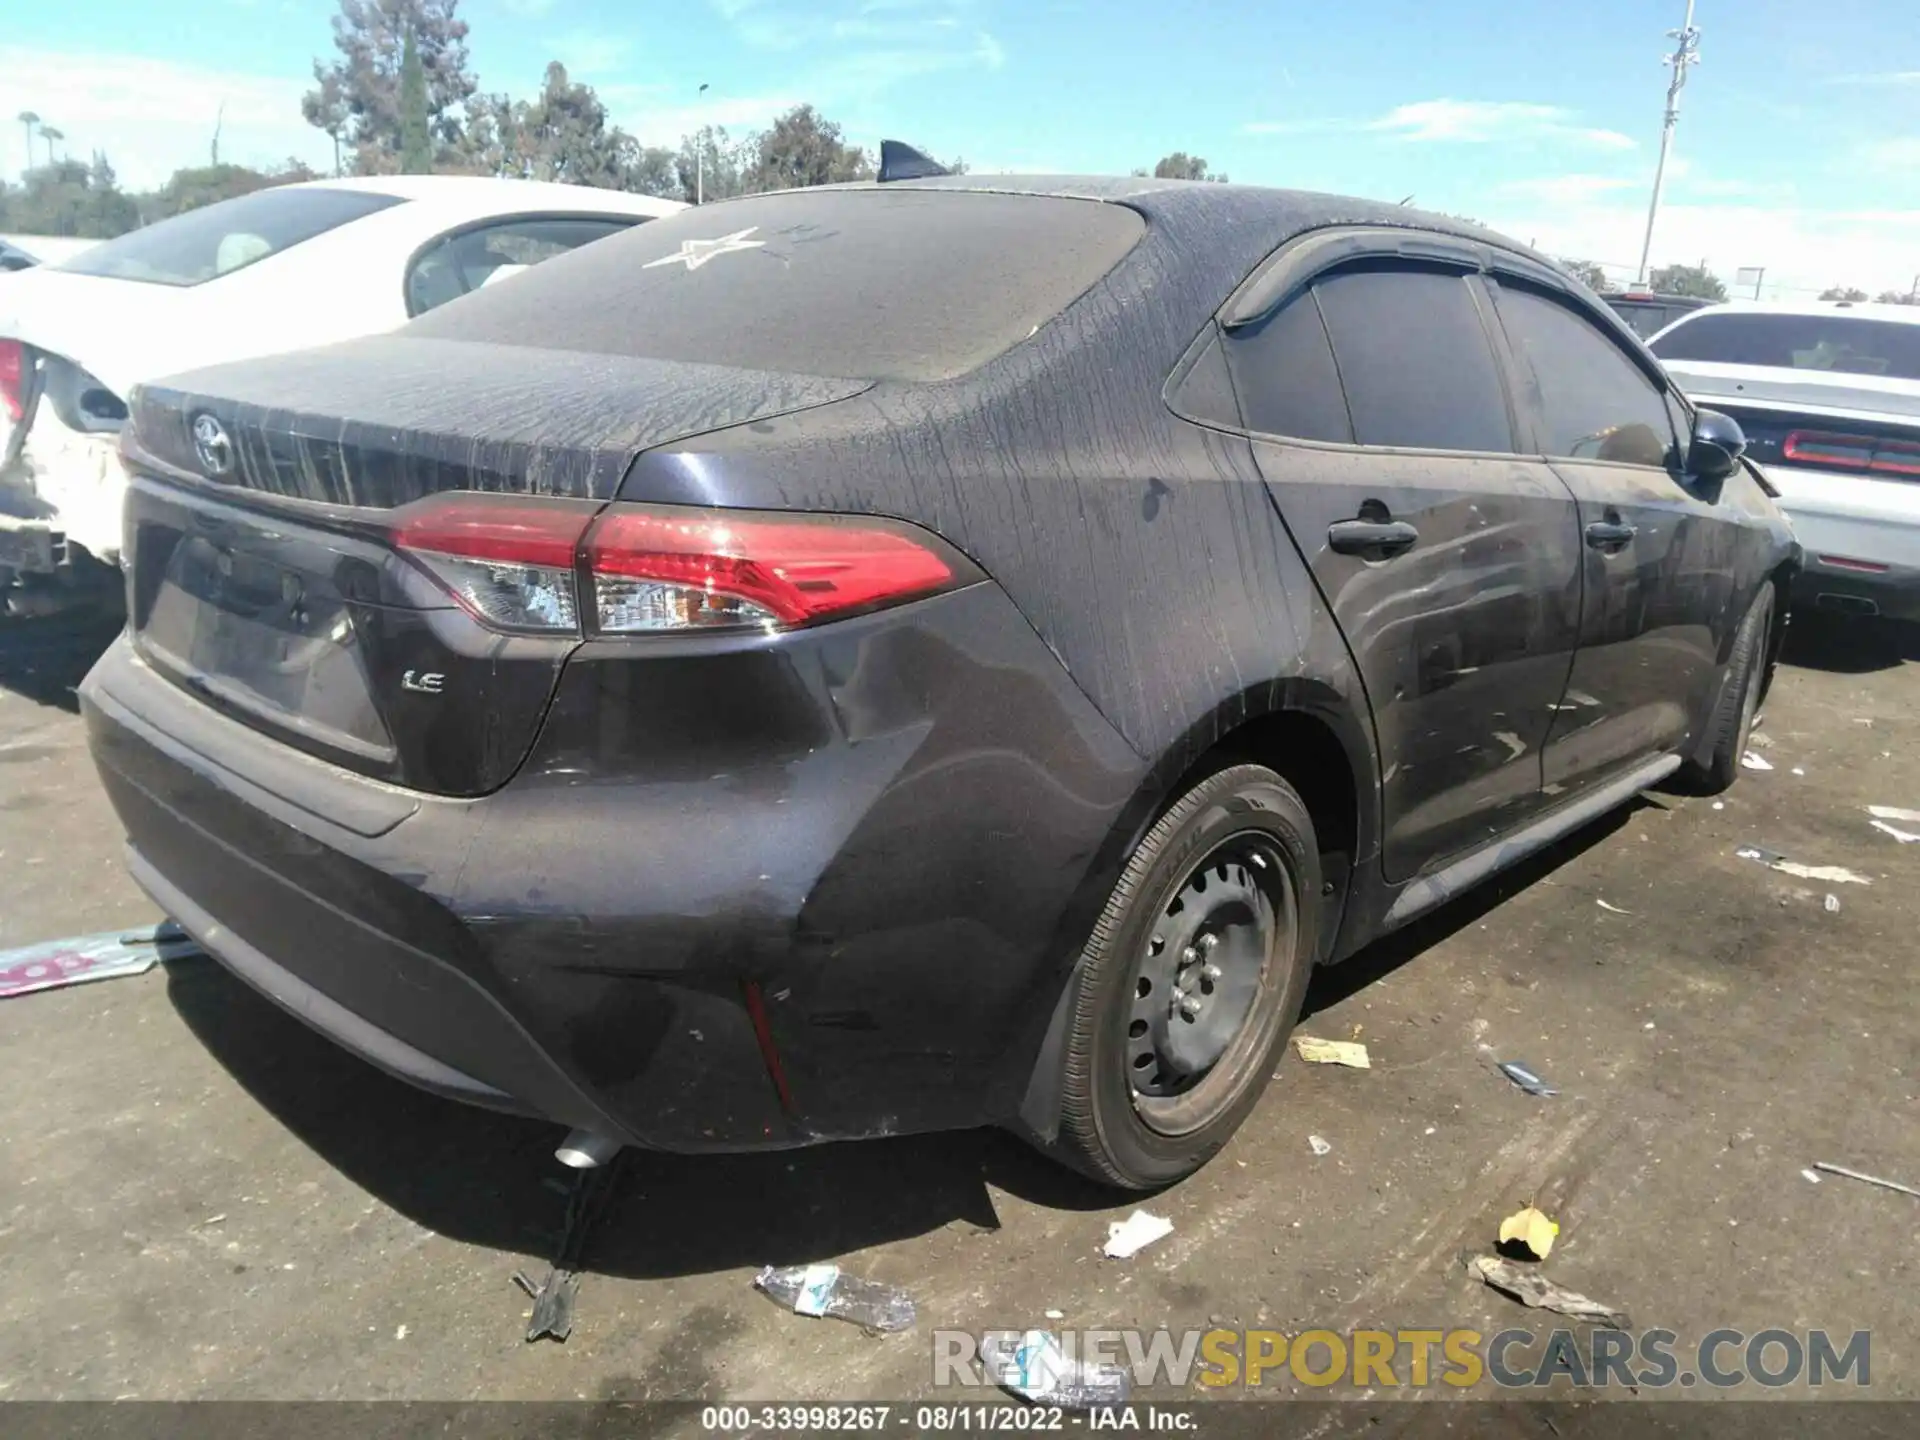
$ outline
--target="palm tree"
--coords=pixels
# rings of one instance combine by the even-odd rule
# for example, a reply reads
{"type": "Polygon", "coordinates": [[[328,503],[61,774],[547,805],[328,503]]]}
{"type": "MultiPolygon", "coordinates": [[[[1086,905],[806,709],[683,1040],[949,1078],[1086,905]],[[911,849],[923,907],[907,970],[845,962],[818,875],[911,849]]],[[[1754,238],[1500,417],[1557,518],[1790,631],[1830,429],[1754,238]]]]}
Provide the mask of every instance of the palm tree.
{"type": "Polygon", "coordinates": [[[34,127],[40,122],[40,117],[34,112],[29,110],[20,112],[16,118],[23,124],[26,133],[27,147],[26,159],[24,169],[29,171],[32,167],[32,148],[34,127]]]}
{"type": "Polygon", "coordinates": [[[41,138],[47,142],[48,162],[50,168],[54,162],[54,155],[53,142],[65,139],[64,134],[61,130],[42,124],[40,128],[41,138]]]}

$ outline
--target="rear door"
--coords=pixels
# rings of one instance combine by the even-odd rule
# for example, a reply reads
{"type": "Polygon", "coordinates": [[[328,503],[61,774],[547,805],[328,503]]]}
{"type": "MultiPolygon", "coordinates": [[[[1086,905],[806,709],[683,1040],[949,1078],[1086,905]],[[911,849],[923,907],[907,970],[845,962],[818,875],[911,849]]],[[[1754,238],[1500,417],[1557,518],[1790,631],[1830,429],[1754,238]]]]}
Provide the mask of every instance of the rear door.
{"type": "Polygon", "coordinates": [[[1512,415],[1479,293],[1466,268],[1367,260],[1315,276],[1259,321],[1228,331],[1227,355],[1264,475],[1354,654],[1371,704],[1382,763],[1384,864],[1389,879],[1403,879],[1514,827],[1541,807],[1541,750],[1566,681],[1579,618],[1579,541],[1571,494],[1548,465],[1516,454],[1512,415]]]}
{"type": "Polygon", "coordinates": [[[1683,477],[1671,395],[1652,369],[1569,297],[1504,275],[1492,287],[1534,441],[1579,500],[1585,572],[1580,641],[1566,694],[1547,745],[1544,776],[1549,787],[1571,795],[1642,762],[1680,748],[1710,705],[1720,663],[1741,616],[1734,613],[1743,529],[1739,515],[1712,491],[1692,487],[1683,477]]]}

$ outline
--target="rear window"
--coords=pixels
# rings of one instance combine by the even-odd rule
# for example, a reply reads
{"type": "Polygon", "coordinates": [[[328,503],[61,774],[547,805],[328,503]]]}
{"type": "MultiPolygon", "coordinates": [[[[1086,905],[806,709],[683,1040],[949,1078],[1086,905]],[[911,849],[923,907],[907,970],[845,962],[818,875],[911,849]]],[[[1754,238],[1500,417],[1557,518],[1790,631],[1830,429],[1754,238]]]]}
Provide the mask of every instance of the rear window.
{"type": "Polygon", "coordinates": [[[1805,315],[1729,312],[1696,316],[1675,327],[1652,344],[1653,352],[1665,360],[1706,362],[1836,372],[1920,381],[1920,325],[1878,320],[1841,313],[1805,315]]]}
{"type": "Polygon", "coordinates": [[[1070,199],[945,191],[828,190],[780,193],[687,210],[552,260],[508,285],[467,296],[412,322],[406,334],[851,378],[935,381],[969,372],[1033,334],[1115,266],[1145,230],[1139,214],[1118,205],[1070,199]]]}
{"type": "Polygon", "coordinates": [[[242,268],[347,223],[402,202],[400,197],[343,189],[276,188],[251,193],[163,220],[91,248],[57,268],[70,272],[176,286],[197,285],[242,268]]]}

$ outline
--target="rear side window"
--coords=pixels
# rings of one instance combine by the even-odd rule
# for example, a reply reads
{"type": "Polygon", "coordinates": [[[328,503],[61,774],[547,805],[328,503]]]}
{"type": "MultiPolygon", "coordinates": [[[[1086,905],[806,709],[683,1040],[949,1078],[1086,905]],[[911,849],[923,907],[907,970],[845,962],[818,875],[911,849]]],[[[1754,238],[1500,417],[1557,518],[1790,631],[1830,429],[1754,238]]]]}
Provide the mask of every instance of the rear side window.
{"type": "Polygon", "coordinates": [[[1869,375],[1920,381],[1920,324],[1878,320],[1840,312],[1805,315],[1729,311],[1693,316],[1661,336],[1651,348],[1664,360],[1709,362],[1869,375]]]}
{"type": "Polygon", "coordinates": [[[935,381],[966,373],[1030,337],[1118,264],[1145,231],[1139,213],[1118,205],[1082,200],[947,190],[822,190],[787,191],[685,210],[545,264],[522,279],[420,318],[406,334],[853,378],[935,381]]]}
{"type": "Polygon", "coordinates": [[[1475,301],[1463,277],[1431,271],[1364,269],[1335,274],[1314,286],[1336,360],[1358,444],[1467,451],[1509,452],[1514,448],[1504,389],[1475,301]]]}
{"type": "Polygon", "coordinates": [[[1502,283],[1496,292],[1499,317],[1532,392],[1540,422],[1542,452],[1551,457],[1587,459],[1660,467],[1667,463],[1673,443],[1672,421],[1663,392],[1619,348],[1590,323],[1560,303],[1522,288],[1502,283]]]}
{"type": "Polygon", "coordinates": [[[468,229],[441,237],[418,252],[410,265],[406,279],[406,296],[409,315],[416,315],[588,243],[619,232],[637,222],[629,219],[569,217],[561,218],[523,218],[468,229]]]}
{"type": "Polygon", "coordinates": [[[91,248],[57,268],[77,273],[176,286],[193,286],[227,274],[355,220],[403,202],[398,197],[345,189],[284,187],[258,191],[163,220],[91,248]]]}
{"type": "Polygon", "coordinates": [[[1309,290],[1292,298],[1259,323],[1233,330],[1227,343],[1228,359],[1246,428],[1258,432],[1302,439],[1352,443],[1354,434],[1330,342],[1314,295],[1309,290]]]}

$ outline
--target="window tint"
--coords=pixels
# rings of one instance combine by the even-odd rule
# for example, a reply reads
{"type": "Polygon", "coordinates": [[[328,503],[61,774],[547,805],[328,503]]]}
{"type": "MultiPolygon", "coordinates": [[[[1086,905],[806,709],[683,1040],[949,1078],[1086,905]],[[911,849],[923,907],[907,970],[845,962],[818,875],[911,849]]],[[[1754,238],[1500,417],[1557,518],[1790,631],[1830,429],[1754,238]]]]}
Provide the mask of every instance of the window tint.
{"type": "Polygon", "coordinates": [[[1356,270],[1330,276],[1314,286],[1338,366],[1357,442],[1364,444],[1474,451],[1511,451],[1512,438],[1503,385],[1467,282],[1455,275],[1426,271],[1356,270]]]}
{"type": "Polygon", "coordinates": [[[1524,289],[1502,284],[1497,291],[1498,312],[1518,362],[1534,385],[1543,434],[1539,438],[1546,455],[1563,458],[1587,458],[1658,467],[1666,464],[1673,442],[1672,421],[1663,392],[1607,336],[1567,307],[1524,289]]]}
{"type": "Polygon", "coordinates": [[[410,265],[406,281],[408,313],[414,316],[565,252],[628,228],[635,220],[569,217],[515,220],[445,236],[423,249],[410,265]]]}
{"type": "Polygon", "coordinates": [[[1326,330],[1312,292],[1302,292],[1255,325],[1233,330],[1228,343],[1229,363],[1247,429],[1294,438],[1352,443],[1353,431],[1326,330]]]}
{"type": "Polygon", "coordinates": [[[178,286],[193,286],[239,269],[364,216],[403,202],[398,197],[347,189],[286,187],[258,191],[178,215],[93,247],[56,268],[72,272],[178,286]]]}
{"type": "Polygon", "coordinates": [[[1875,375],[1920,381],[1920,324],[1872,319],[1840,312],[1805,315],[1726,311],[1694,316],[1661,337],[1653,349],[1663,360],[1684,360],[1875,375]]]}
{"type": "Polygon", "coordinates": [[[820,188],[764,194],[681,211],[544,265],[512,284],[495,287],[413,322],[409,334],[840,377],[932,381],[961,375],[1028,339],[1119,263],[1145,231],[1140,213],[1115,203],[975,191],[820,188]]]}

